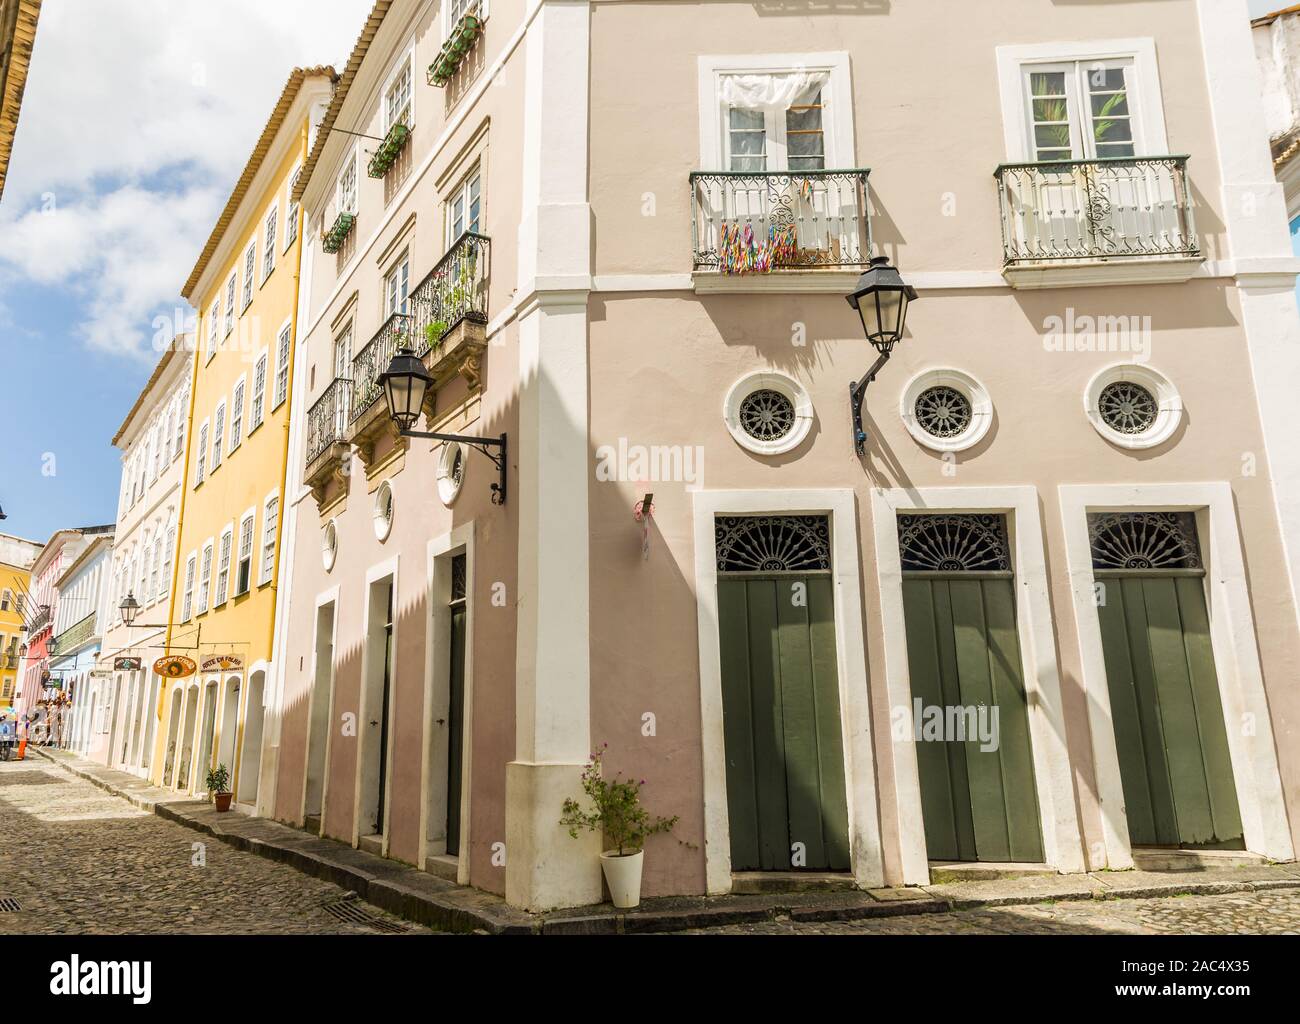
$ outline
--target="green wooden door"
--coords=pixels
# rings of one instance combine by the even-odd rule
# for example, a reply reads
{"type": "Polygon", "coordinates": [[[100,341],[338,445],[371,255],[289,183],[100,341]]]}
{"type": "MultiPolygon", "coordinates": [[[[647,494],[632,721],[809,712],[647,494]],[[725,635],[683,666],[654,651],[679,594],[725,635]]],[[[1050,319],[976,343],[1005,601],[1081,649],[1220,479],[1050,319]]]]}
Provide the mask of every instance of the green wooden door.
{"type": "Polygon", "coordinates": [[[783,574],[718,576],[723,703],[732,870],[791,870],[848,871],[850,866],[848,824],[833,610],[833,587],[830,575],[783,574]]]}
{"type": "Polygon", "coordinates": [[[934,860],[1040,863],[1043,853],[1022,660],[1017,631],[1013,574],[1005,517],[1000,514],[900,514],[898,524],[912,704],[911,711],[928,858],[934,860]]]}
{"type": "Polygon", "coordinates": [[[459,855],[460,845],[463,741],[466,620],[466,609],[463,601],[451,608],[451,629],[449,689],[446,848],[446,854],[454,857],[459,855]]]}
{"type": "Polygon", "coordinates": [[[1010,577],[961,574],[904,578],[903,589],[917,759],[928,857],[932,860],[1042,862],[1043,855],[1026,698],[1015,616],[1013,582],[1010,577]]]}
{"type": "Polygon", "coordinates": [[[1136,845],[1243,847],[1243,834],[1210,635],[1202,563],[1194,514],[1190,512],[1095,513],[1089,516],[1091,548],[1111,710],[1131,844],[1136,845]]]}
{"type": "Polygon", "coordinates": [[[1203,579],[1199,574],[1156,575],[1099,573],[1100,617],[1109,692],[1131,844],[1136,845],[1201,846],[1241,846],[1243,835],[1211,645],[1203,579]]]}

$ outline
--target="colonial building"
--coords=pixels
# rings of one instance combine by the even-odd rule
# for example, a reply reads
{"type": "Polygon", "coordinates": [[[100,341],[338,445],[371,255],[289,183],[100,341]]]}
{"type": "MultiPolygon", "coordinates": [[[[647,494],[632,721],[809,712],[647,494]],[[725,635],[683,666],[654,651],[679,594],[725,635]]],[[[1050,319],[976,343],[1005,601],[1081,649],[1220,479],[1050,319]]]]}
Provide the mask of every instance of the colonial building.
{"type": "Polygon", "coordinates": [[[181,480],[189,415],[194,339],[181,336],[165,351],[112,441],[122,452],[122,480],[103,643],[98,669],[111,674],[109,711],[112,742],[101,749],[105,764],[147,777],[151,767],[157,727],[159,694],[163,682],[152,670],[153,662],[163,654],[170,614],[179,523],[181,480]],[[125,605],[133,622],[127,624],[121,608],[125,605]]]}
{"type": "Polygon", "coordinates": [[[111,673],[100,668],[98,663],[104,625],[107,619],[108,583],[113,534],[110,527],[85,536],[86,544],[54,581],[57,598],[54,614],[53,633],[47,644],[50,676],[57,689],[68,697],[70,705],[59,731],[59,742],[86,756],[102,760],[111,738],[111,673]]]}
{"type": "Polygon", "coordinates": [[[0,534],[0,712],[11,709],[20,690],[22,661],[26,651],[29,620],[33,613],[30,604],[31,568],[42,548],[42,544],[6,534],[0,534]]]}
{"type": "Polygon", "coordinates": [[[598,843],[572,840],[558,819],[594,745],[608,742],[607,767],[645,780],[649,809],[681,820],[647,847],[646,895],[735,891],[756,872],[824,871],[861,886],[927,883],[933,861],[1012,862],[1071,871],[1132,867],[1152,846],[1291,860],[1300,837],[1296,581],[1300,576],[1300,474],[1289,435],[1300,335],[1283,196],[1274,178],[1244,2],[1173,0],[1154,6],[978,2],[854,12],[707,4],[379,0],[340,79],[296,190],[307,213],[285,545],[268,744],[277,764],[271,814],[538,909],[599,901],[598,843]],[[430,385],[419,436],[403,436],[385,406],[382,373],[403,348],[423,363],[430,385]],[[943,53],[943,73],[916,58],[943,53]]]}
{"type": "Polygon", "coordinates": [[[51,673],[51,663],[57,653],[56,626],[60,622],[58,609],[60,594],[58,580],[95,538],[113,531],[112,525],[57,530],[46,542],[31,567],[31,593],[26,603],[27,635],[27,650],[20,667],[20,691],[14,706],[19,713],[50,726],[66,726],[70,700],[74,695],[64,684],[61,676],[51,673]]]}
{"type": "Polygon", "coordinates": [[[176,680],[164,694],[150,779],[182,791],[204,792],[208,768],[224,763],[239,804],[255,804],[260,772],[263,712],[275,617],[277,565],[293,378],[292,353],[297,321],[301,217],[291,188],[307,157],[312,128],[329,96],[333,74],[330,68],[294,69],[209,239],[181,292],[199,312],[179,513],[175,581],[166,645],[168,653],[197,661],[199,673],[176,680]]]}
{"type": "Polygon", "coordinates": [[[1261,73],[1264,110],[1274,164],[1280,182],[1284,185],[1289,217],[1294,225],[1300,217],[1300,5],[1293,5],[1256,19],[1252,23],[1255,47],[1261,73]]]}

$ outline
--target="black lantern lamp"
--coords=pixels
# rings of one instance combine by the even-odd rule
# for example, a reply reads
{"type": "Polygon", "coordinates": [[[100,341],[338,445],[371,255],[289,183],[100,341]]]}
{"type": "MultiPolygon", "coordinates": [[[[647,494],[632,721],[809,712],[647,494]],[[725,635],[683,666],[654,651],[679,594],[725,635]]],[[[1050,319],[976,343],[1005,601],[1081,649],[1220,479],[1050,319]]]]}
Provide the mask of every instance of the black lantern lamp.
{"type": "Polygon", "coordinates": [[[863,429],[861,412],[866,389],[890,357],[894,347],[903,336],[909,304],[918,297],[915,289],[904,282],[897,269],[890,264],[888,257],[880,256],[872,259],[869,269],[861,276],[853,293],[846,300],[859,314],[866,337],[879,353],[877,360],[860,380],[850,385],[854,443],[857,455],[865,453],[866,434],[863,429]]]}
{"type": "Polygon", "coordinates": [[[119,611],[123,622],[127,627],[132,627],[140,609],[140,603],[134,598],[133,592],[129,591],[122,603],[119,607],[119,611]]]}
{"type": "Polygon", "coordinates": [[[57,637],[51,637],[47,642],[46,646],[48,655],[53,655],[57,653],[59,646],[59,641],[57,637]]]}
{"type": "Polygon", "coordinates": [[[422,361],[410,347],[402,347],[396,353],[385,372],[379,376],[378,382],[384,389],[390,415],[402,437],[429,439],[452,443],[463,443],[485,455],[498,469],[499,481],[491,485],[493,504],[505,505],[507,490],[507,434],[494,438],[485,438],[443,433],[416,431],[414,427],[420,417],[426,396],[433,382],[422,361]]]}

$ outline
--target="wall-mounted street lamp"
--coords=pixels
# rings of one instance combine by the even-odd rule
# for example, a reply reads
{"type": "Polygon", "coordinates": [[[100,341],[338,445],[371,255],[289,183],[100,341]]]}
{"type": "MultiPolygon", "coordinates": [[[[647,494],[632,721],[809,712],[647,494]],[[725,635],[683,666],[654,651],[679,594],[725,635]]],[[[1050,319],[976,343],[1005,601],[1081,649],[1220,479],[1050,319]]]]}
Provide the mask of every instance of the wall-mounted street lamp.
{"type": "Polygon", "coordinates": [[[134,597],[133,592],[129,591],[118,610],[124,624],[129,628],[133,625],[141,607],[139,603],[134,597]]]}
{"type": "Polygon", "coordinates": [[[384,389],[390,415],[402,437],[438,440],[453,443],[463,443],[488,457],[498,469],[500,481],[491,485],[493,505],[505,505],[507,493],[507,437],[505,433],[496,438],[484,438],[442,433],[417,431],[413,429],[421,414],[426,395],[433,382],[422,361],[410,347],[402,347],[396,352],[387,370],[377,378],[384,389]]]}
{"type": "Polygon", "coordinates": [[[850,391],[855,449],[858,455],[864,455],[867,436],[862,426],[862,406],[867,388],[891,356],[893,348],[903,336],[908,306],[917,296],[915,289],[904,282],[897,269],[890,264],[888,257],[881,256],[872,259],[868,270],[861,276],[853,293],[846,300],[859,314],[866,337],[880,355],[862,378],[850,385],[850,391]]]}

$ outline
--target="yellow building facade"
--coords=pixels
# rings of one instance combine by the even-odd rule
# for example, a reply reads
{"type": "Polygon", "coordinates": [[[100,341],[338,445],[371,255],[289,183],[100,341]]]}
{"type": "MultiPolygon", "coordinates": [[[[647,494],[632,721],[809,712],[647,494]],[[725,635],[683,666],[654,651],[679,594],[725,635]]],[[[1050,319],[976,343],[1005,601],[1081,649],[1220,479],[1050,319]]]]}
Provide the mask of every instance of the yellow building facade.
{"type": "Polygon", "coordinates": [[[309,152],[312,124],[318,123],[332,89],[332,68],[294,70],[232,194],[181,294],[196,308],[195,352],[167,655],[193,659],[198,671],[169,681],[160,694],[158,738],[150,781],[181,792],[206,793],[208,769],[225,765],[236,802],[254,805],[261,776],[263,711],[271,661],[299,296],[302,214],[292,199],[292,185],[309,152]]]}
{"type": "Polygon", "coordinates": [[[12,708],[21,682],[22,648],[25,644],[27,620],[34,614],[29,598],[31,565],[41,550],[41,544],[0,534],[0,714],[12,708]]]}

